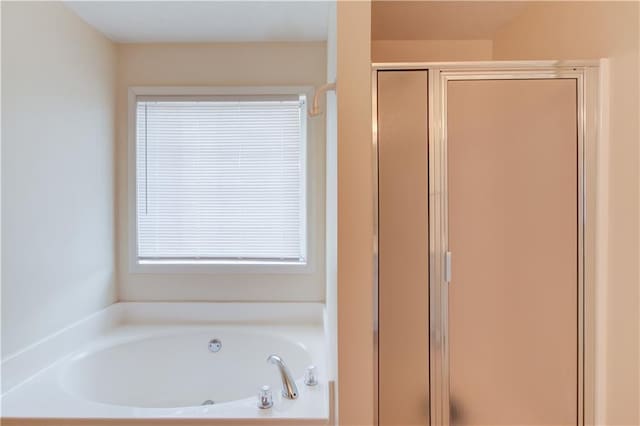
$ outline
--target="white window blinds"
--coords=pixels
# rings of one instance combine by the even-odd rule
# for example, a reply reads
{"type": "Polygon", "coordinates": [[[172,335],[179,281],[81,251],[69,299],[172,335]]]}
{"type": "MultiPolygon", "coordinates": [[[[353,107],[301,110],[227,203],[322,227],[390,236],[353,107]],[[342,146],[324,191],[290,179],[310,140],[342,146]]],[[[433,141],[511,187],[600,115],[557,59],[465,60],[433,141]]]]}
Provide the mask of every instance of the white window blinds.
{"type": "Polygon", "coordinates": [[[303,95],[284,98],[263,98],[200,100],[138,98],[136,109],[136,144],[137,252],[138,262],[166,260],[193,260],[228,262],[241,261],[306,263],[306,111],[303,95]]]}

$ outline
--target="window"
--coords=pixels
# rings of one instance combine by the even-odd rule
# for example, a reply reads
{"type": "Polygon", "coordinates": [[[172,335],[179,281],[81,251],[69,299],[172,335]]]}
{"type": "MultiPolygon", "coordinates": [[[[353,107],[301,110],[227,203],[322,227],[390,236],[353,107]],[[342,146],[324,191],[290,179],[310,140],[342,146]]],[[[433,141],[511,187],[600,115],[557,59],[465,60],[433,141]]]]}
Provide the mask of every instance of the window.
{"type": "Polygon", "coordinates": [[[305,265],[307,260],[306,103],[304,95],[218,96],[135,96],[135,191],[136,231],[135,252],[137,265],[162,264],[305,265]]]}

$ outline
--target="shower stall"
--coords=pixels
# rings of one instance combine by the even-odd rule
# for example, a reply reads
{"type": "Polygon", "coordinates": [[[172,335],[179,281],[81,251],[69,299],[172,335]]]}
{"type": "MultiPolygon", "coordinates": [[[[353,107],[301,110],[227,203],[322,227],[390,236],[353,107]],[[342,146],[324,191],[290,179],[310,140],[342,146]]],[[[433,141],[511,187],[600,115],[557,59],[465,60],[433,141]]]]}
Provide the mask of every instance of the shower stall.
{"type": "Polygon", "coordinates": [[[595,152],[598,127],[600,71],[597,62],[513,62],[374,64],[372,77],[376,191],[375,204],[375,343],[376,423],[381,426],[402,425],[464,426],[531,425],[586,425],[593,419],[593,302],[595,152]]]}

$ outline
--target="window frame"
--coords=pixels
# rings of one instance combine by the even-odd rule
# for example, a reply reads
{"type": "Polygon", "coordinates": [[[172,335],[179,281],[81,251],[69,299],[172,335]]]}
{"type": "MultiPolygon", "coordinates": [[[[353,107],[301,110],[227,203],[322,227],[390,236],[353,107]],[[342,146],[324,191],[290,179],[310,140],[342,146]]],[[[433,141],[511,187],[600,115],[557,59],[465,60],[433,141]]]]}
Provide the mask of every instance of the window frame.
{"type": "Polygon", "coordinates": [[[136,204],[137,194],[136,175],[136,134],[137,128],[136,111],[139,98],[147,99],[154,98],[183,98],[187,99],[200,98],[259,97],[305,95],[306,100],[303,106],[306,112],[309,99],[313,96],[313,86],[214,86],[198,87],[160,86],[133,86],[128,88],[128,118],[127,123],[128,141],[127,154],[128,160],[127,197],[128,223],[128,260],[130,273],[201,274],[309,274],[315,273],[316,219],[315,208],[317,193],[317,189],[315,184],[317,171],[313,159],[308,155],[313,134],[309,131],[313,124],[307,115],[302,130],[305,140],[301,148],[305,159],[305,174],[306,221],[305,238],[306,262],[291,262],[248,260],[187,260],[181,261],[173,260],[143,261],[138,260],[138,223],[136,204]]]}

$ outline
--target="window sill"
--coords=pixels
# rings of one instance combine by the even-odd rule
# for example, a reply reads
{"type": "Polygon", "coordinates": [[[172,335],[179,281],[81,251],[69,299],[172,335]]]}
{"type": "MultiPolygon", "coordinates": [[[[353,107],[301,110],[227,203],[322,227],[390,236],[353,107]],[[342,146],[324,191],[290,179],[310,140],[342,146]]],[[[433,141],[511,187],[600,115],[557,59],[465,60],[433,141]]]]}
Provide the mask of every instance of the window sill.
{"type": "Polygon", "coordinates": [[[314,272],[312,266],[309,262],[287,261],[270,261],[242,260],[226,260],[222,261],[210,260],[136,260],[130,263],[129,273],[152,274],[230,274],[234,275],[243,274],[309,274],[314,272]]]}

